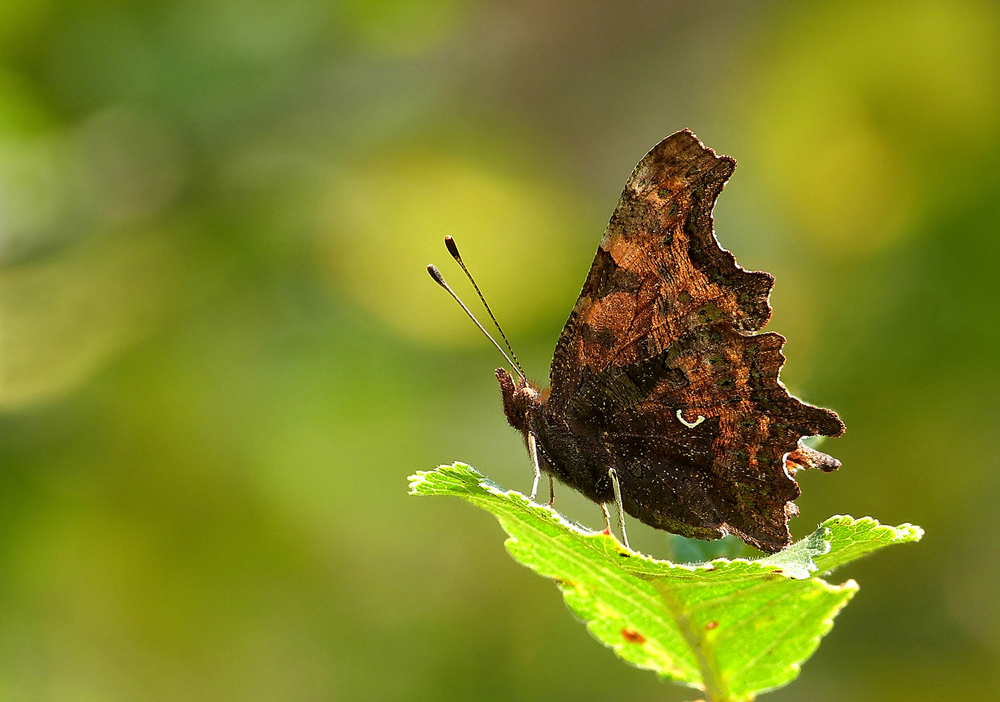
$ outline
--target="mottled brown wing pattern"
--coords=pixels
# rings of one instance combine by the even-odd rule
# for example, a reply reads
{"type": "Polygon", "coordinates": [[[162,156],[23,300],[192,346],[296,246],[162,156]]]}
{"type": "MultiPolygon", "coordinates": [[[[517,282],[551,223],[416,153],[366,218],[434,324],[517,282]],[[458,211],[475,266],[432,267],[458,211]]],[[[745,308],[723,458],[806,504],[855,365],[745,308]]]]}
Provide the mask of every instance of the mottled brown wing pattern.
{"type": "MultiPolygon", "coordinates": [[[[724,323],[695,331],[670,346],[658,358],[660,364],[638,364],[636,370],[648,365],[653,387],[642,402],[613,413],[600,431],[620,477],[626,510],[647,524],[690,536],[713,539],[731,532],[763,551],[777,551],[790,541],[786,518],[792,516],[800,488],[783,468],[786,454],[823,455],[798,446],[801,436],[841,434],[842,425],[834,413],[806,405],[789,396],[776,377],[784,360],[779,350],[784,340],[778,334],[743,335],[724,323]],[[692,372],[706,358],[711,371],[692,372]],[[688,421],[689,427],[676,418],[679,410],[688,421]]],[[[815,464],[805,459],[797,467],[810,467],[815,464]]]]}
{"type": "Polygon", "coordinates": [[[768,298],[774,279],[766,272],[747,272],[738,266],[732,254],[720,247],[713,233],[712,210],[717,197],[736,166],[732,158],[718,156],[686,129],[664,139],[639,162],[629,179],[599,247],[585,285],[558,342],[551,369],[551,406],[560,406],[575,393],[585,378],[609,367],[627,365],[649,357],[692,329],[725,320],[737,329],[752,331],[761,328],[771,316],[768,298]]]}
{"type": "Polygon", "coordinates": [[[790,542],[787,521],[800,490],[788,472],[800,467],[836,468],[836,461],[798,444],[803,435],[839,435],[844,427],[834,413],[807,405],[790,396],[778,379],[784,339],[778,334],[754,334],[770,317],[768,298],[774,279],[767,273],[746,271],[715,241],[711,209],[736,163],[704,147],[689,131],[667,137],[639,163],[627,184],[578,301],[557,345],[545,411],[551,424],[564,423],[575,435],[599,437],[604,449],[600,459],[617,468],[626,511],[646,523],[688,536],[714,539],[731,532],[764,551],[776,551],[790,542]]]}

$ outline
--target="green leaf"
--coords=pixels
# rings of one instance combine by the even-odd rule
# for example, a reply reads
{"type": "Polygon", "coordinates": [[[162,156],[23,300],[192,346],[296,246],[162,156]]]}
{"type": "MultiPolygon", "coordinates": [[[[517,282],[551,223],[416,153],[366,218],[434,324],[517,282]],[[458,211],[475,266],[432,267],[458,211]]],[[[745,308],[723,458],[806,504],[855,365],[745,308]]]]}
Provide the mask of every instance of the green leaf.
{"type": "Polygon", "coordinates": [[[887,545],[919,540],[923,530],[914,526],[887,527],[870,518],[831,517],[810,536],[766,559],[716,559],[703,564],[673,564],[629,550],[606,533],[592,532],[570,522],[548,506],[536,504],[519,492],[502,489],[465,464],[458,463],[410,476],[410,494],[459,496],[494,514],[510,537],[505,544],[513,558],[543,576],[554,579],[570,609],[582,619],[594,636],[630,664],[656,672],[661,677],[702,690],[710,702],[733,702],[752,699],[758,693],[785,685],[798,675],[800,664],[814,652],[835,616],[859,588],[853,580],[835,586],[811,574],[833,569],[887,545]]]}

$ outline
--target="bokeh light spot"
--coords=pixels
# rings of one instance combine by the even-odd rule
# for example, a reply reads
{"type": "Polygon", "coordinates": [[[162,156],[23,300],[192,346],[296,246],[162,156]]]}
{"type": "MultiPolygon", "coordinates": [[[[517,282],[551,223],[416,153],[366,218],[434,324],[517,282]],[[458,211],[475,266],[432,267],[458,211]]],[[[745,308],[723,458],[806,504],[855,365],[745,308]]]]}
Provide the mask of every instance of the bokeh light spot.
{"type": "Polygon", "coordinates": [[[395,154],[361,166],[336,181],[331,189],[326,220],[320,236],[335,284],[348,293],[362,306],[405,336],[435,344],[481,344],[479,333],[446,293],[433,284],[424,267],[435,262],[470,307],[477,307],[475,296],[443,246],[443,236],[452,234],[498,316],[509,332],[526,329],[558,308],[568,312],[585,274],[586,262],[592,254],[580,241],[598,242],[601,233],[595,229],[589,237],[581,213],[588,209],[566,190],[550,182],[502,174],[440,154],[411,152],[395,154]]]}
{"type": "Polygon", "coordinates": [[[115,236],[82,242],[47,261],[9,268],[0,275],[0,409],[38,402],[63,393],[85,381],[113,355],[148,331],[171,296],[176,252],[169,246],[169,239],[147,233],[143,236],[115,236]]]}
{"type": "Polygon", "coordinates": [[[938,184],[977,147],[984,147],[997,138],[995,115],[1000,105],[1000,26],[995,8],[976,2],[927,2],[855,3],[833,5],[806,19],[796,13],[762,65],[761,75],[748,92],[757,156],[796,231],[828,254],[846,258],[868,255],[893,244],[912,231],[910,226],[928,199],[946,196],[938,184]]]}

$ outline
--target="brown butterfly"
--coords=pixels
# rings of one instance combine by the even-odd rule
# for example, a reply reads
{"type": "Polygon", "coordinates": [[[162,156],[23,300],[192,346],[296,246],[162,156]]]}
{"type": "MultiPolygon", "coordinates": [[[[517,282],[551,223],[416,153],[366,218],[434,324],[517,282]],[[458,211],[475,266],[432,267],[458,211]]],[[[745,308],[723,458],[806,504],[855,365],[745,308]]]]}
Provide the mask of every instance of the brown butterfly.
{"type": "MultiPolygon", "coordinates": [[[[704,146],[689,130],[679,131],[660,142],[639,163],[628,180],[598,250],[583,290],[558,341],[551,366],[550,387],[542,389],[527,379],[513,360],[517,378],[503,368],[496,370],[508,423],[523,434],[535,469],[534,497],[541,472],[548,473],[601,505],[610,529],[607,504],[616,501],[625,542],[623,511],[651,526],[689,537],[715,539],[732,533],[763,552],[774,553],[792,542],[787,520],[798,512],[793,502],[801,492],[792,475],[800,468],[838,469],[840,462],[801,443],[805,436],[840,436],[845,427],[834,412],[805,404],[790,395],[778,379],[785,338],[775,333],[755,334],[771,317],[768,299],[774,280],[769,273],[745,271],[714,237],[712,211],[717,198],[735,168],[735,161],[704,146]]],[[[461,264],[456,246],[448,239],[449,250],[461,264]]],[[[434,267],[433,277],[448,289],[434,267]]]]}

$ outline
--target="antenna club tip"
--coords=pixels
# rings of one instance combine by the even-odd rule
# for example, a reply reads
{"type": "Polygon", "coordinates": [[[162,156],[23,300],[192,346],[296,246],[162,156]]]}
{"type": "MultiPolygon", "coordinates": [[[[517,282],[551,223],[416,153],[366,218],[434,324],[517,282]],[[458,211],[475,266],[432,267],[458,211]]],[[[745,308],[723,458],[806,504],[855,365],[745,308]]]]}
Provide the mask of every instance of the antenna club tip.
{"type": "Polygon", "coordinates": [[[445,235],[445,245],[449,252],[457,261],[461,261],[461,257],[458,249],[456,244],[454,240],[450,235],[445,235]]]}
{"type": "Polygon", "coordinates": [[[444,286],[445,282],[442,275],[434,264],[429,264],[427,267],[428,272],[433,279],[440,285],[444,286]]]}

